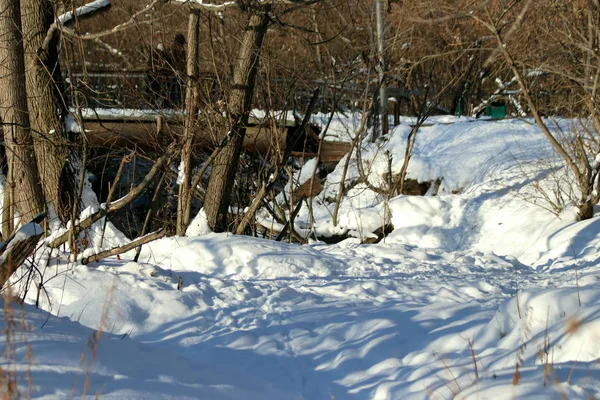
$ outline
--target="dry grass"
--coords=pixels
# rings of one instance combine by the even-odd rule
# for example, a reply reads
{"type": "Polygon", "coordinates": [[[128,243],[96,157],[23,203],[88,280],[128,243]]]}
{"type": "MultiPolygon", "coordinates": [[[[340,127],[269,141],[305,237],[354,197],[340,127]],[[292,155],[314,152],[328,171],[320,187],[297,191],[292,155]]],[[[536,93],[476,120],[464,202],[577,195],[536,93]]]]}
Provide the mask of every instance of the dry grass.
{"type": "Polygon", "coordinates": [[[22,398],[29,399],[35,387],[31,373],[31,368],[34,363],[33,352],[27,340],[27,333],[31,330],[25,319],[25,314],[21,303],[16,301],[18,299],[12,296],[12,292],[10,286],[4,290],[2,299],[4,303],[3,312],[4,327],[3,330],[5,345],[3,356],[3,365],[0,369],[0,399],[5,400],[10,400],[18,398],[22,398]],[[27,363],[27,369],[25,378],[27,383],[26,390],[23,394],[19,386],[19,376],[17,372],[17,365],[23,362],[27,363]],[[18,358],[18,343],[22,343],[25,349],[25,353],[22,360],[18,358]]]}
{"type": "MultiPolygon", "coordinates": [[[[0,368],[0,400],[29,399],[33,396],[36,390],[32,375],[32,368],[35,364],[33,351],[26,336],[32,331],[25,318],[25,312],[22,300],[12,295],[11,286],[7,286],[2,293],[4,326],[2,330],[4,343],[4,350],[1,357],[0,368]]],[[[98,327],[89,337],[81,354],[79,365],[80,372],[74,380],[70,399],[78,397],[85,398],[89,391],[91,386],[92,367],[98,353],[100,340],[105,330],[109,312],[112,306],[112,294],[116,286],[117,278],[107,293],[98,327]],[[83,377],[83,385],[80,391],[78,388],[81,377],[83,377]]],[[[101,392],[97,391],[94,397],[99,398],[101,392]]]]}
{"type": "Polygon", "coordinates": [[[566,332],[569,336],[570,335],[574,334],[581,326],[582,325],[581,321],[578,320],[574,318],[571,318],[567,320],[566,325],[566,332]]]}

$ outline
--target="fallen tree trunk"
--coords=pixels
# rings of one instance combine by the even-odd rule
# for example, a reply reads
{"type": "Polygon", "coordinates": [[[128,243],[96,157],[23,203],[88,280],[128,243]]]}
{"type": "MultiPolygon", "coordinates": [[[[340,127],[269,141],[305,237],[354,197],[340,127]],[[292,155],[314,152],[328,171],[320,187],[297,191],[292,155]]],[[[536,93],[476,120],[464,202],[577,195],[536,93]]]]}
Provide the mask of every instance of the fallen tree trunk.
{"type": "Polygon", "coordinates": [[[131,242],[123,246],[102,251],[98,253],[83,258],[81,262],[83,265],[93,262],[98,261],[107,257],[118,255],[124,253],[137,247],[150,242],[161,238],[165,236],[166,232],[165,228],[162,229],[138,238],[131,242]]]}
{"type": "MultiPolygon", "coordinates": [[[[120,148],[153,150],[165,146],[174,141],[183,134],[183,128],[181,124],[165,122],[165,126],[159,129],[156,122],[150,121],[103,121],[102,120],[86,120],[86,134],[90,147],[109,148],[120,148]],[[159,136],[155,133],[159,131],[159,136]]],[[[265,156],[275,151],[285,152],[287,137],[295,135],[300,128],[299,126],[281,126],[279,135],[270,127],[262,125],[250,125],[247,129],[243,144],[244,151],[261,154],[265,156]]],[[[307,143],[306,149],[301,149],[299,145],[291,154],[292,156],[310,158],[317,156],[318,140],[318,129],[310,124],[306,129],[306,138],[302,137],[297,143],[307,143]]],[[[323,141],[323,149],[320,161],[327,162],[338,162],[349,151],[350,143],[337,141],[323,141]]],[[[205,152],[217,146],[224,139],[207,135],[205,131],[199,131],[194,135],[193,152],[205,152]]]]}
{"type": "MultiPolygon", "coordinates": [[[[167,150],[165,154],[157,160],[140,184],[131,189],[127,195],[115,201],[108,204],[102,204],[100,209],[75,225],[73,229],[75,236],[87,228],[104,217],[113,213],[129,204],[145,191],[156,175],[167,163],[171,161],[175,153],[176,146],[172,145],[167,150]]],[[[68,240],[70,231],[68,231],[48,242],[50,248],[57,248],[68,240]]]]}
{"type": "Polygon", "coordinates": [[[40,213],[29,222],[18,229],[7,241],[2,247],[3,252],[0,256],[0,288],[3,288],[10,277],[25,261],[35,249],[38,242],[42,236],[44,231],[38,222],[45,218],[45,213],[40,213]]]}

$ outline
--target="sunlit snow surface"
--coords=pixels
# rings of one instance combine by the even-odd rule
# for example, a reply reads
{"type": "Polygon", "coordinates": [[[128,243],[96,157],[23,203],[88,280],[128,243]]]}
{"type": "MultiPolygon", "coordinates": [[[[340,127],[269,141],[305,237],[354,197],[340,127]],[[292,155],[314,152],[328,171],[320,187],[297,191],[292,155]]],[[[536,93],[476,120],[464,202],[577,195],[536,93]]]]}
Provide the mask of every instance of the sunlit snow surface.
{"type": "MultiPolygon", "coordinates": [[[[408,175],[420,179],[443,178],[439,196],[380,198],[364,189],[342,204],[339,222],[358,232],[380,224],[386,202],[395,229],[382,243],[367,246],[352,238],[335,245],[316,243],[303,246],[247,237],[208,233],[201,215],[188,233],[201,236],[163,239],[144,247],[138,264],[131,262],[132,253],[86,266],[65,264],[53,257],[44,272],[46,293],[39,296],[41,310],[35,310],[36,290],[28,291],[24,318],[32,331],[15,337],[20,388],[27,390],[24,337],[36,361],[30,365],[34,386],[31,398],[80,398],[84,390],[90,398],[137,399],[514,399],[584,399],[600,395],[600,312],[599,219],[576,223],[572,209],[557,216],[523,199],[532,181],[546,182],[557,161],[532,121],[453,121],[446,119],[422,129],[408,175]],[[105,332],[98,337],[93,329],[100,327],[105,332]]],[[[393,170],[400,169],[409,120],[378,150],[386,147],[393,156],[393,170]]],[[[388,167],[368,145],[362,158],[374,161],[371,171],[374,180],[388,167]]],[[[330,210],[318,205],[315,214],[323,230],[332,230],[330,210]]],[[[116,245],[125,239],[112,229],[105,240],[116,245]]],[[[351,120],[338,119],[334,128],[355,123],[351,120]]],[[[334,187],[337,170],[328,177],[334,187]]]]}

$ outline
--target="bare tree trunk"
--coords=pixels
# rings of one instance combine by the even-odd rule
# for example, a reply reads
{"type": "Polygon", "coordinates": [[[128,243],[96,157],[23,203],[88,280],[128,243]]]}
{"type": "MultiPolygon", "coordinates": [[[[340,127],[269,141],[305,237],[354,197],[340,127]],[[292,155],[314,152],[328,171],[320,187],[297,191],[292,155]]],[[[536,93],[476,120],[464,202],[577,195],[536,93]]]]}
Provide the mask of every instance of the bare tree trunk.
{"type": "MultiPolygon", "coordinates": [[[[321,72],[323,69],[323,60],[321,48],[321,43],[317,43],[313,46],[315,51],[315,61],[318,72],[321,72]]],[[[322,36],[320,30],[317,18],[317,14],[315,9],[313,6],[310,10],[311,24],[312,22],[313,29],[319,39],[322,40],[322,36]]]]}
{"type": "Polygon", "coordinates": [[[13,185],[13,199],[22,220],[28,221],[44,209],[44,203],[32,141],[27,108],[24,68],[24,60],[21,30],[21,18],[18,0],[0,0],[0,119],[3,123],[7,160],[12,169],[12,180],[7,183],[13,185]]]}
{"type": "Polygon", "coordinates": [[[384,0],[376,0],[376,12],[377,44],[377,50],[379,61],[379,99],[381,130],[380,132],[373,131],[371,139],[373,143],[380,133],[382,135],[387,135],[389,127],[387,95],[385,78],[386,72],[386,68],[384,40],[384,33],[385,29],[384,24],[384,0]]]}
{"type": "Polygon", "coordinates": [[[125,245],[118,247],[102,251],[98,253],[87,256],[82,259],[81,263],[84,265],[101,260],[108,257],[125,253],[126,252],[142,245],[161,238],[165,236],[166,232],[165,227],[160,230],[140,237],[125,245]]]}
{"type": "Polygon", "coordinates": [[[186,110],[184,132],[181,154],[181,164],[183,179],[179,188],[176,234],[183,237],[190,221],[190,216],[193,191],[191,185],[191,160],[194,131],[198,117],[199,103],[198,72],[199,74],[198,53],[199,29],[199,10],[192,10],[189,15],[188,27],[187,63],[186,96],[185,100],[186,110]]]}
{"type": "Polygon", "coordinates": [[[246,28],[239,51],[233,77],[233,88],[228,100],[228,110],[230,125],[230,140],[215,159],[206,194],[204,207],[209,225],[215,232],[227,231],[227,216],[230,204],[232,190],[238,166],[241,149],[245,135],[255,84],[260,52],[269,21],[268,10],[264,12],[252,14],[246,28]]]}
{"type": "Polygon", "coordinates": [[[12,169],[10,163],[7,163],[5,182],[4,194],[3,198],[2,217],[2,235],[4,240],[11,235],[14,229],[14,203],[12,199],[12,169]]]}
{"type": "Polygon", "coordinates": [[[64,224],[70,218],[75,196],[75,175],[69,163],[69,148],[64,119],[67,112],[59,85],[62,79],[58,60],[57,45],[59,37],[57,32],[46,48],[41,49],[47,32],[54,21],[53,1],[48,0],[21,0],[22,23],[26,70],[26,83],[28,98],[29,119],[32,127],[35,150],[43,191],[47,199],[60,219],[64,224]]]}
{"type": "Polygon", "coordinates": [[[34,251],[39,240],[43,234],[43,229],[36,223],[29,225],[31,226],[20,228],[26,231],[33,231],[35,234],[25,234],[20,236],[9,238],[10,244],[3,249],[3,253],[0,256],[0,289],[4,289],[6,283],[12,275],[25,261],[34,251]]]}

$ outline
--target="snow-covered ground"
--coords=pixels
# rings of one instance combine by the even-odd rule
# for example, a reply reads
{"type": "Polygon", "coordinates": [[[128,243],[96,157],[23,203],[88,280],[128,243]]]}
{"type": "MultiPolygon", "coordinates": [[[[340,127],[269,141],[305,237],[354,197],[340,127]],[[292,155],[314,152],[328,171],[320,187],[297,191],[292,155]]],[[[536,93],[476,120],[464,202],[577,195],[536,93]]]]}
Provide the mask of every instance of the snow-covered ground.
{"type": "MultiPolygon", "coordinates": [[[[28,394],[27,370],[31,371],[31,397],[60,399],[83,396],[119,399],[480,399],[588,399],[600,396],[600,219],[575,223],[575,213],[568,205],[558,217],[543,208],[548,205],[532,187],[536,183],[552,192],[563,173],[539,130],[528,120],[482,121],[444,118],[420,130],[408,176],[420,180],[442,179],[437,196],[385,198],[358,184],[342,202],[338,227],[332,224],[333,205],[327,200],[337,189],[344,160],[328,178],[315,204],[316,229],[323,233],[351,233],[355,236],[332,246],[317,241],[305,246],[249,237],[206,233],[199,217],[194,223],[202,236],[165,238],[143,247],[140,263],[132,263],[130,254],[85,266],[52,256],[42,272],[46,281],[35,310],[36,289],[29,290],[23,316],[17,309],[9,347],[2,339],[2,351],[9,349],[14,359],[1,367],[16,370],[23,394],[28,394]],[[392,222],[395,230],[379,244],[361,244],[360,240],[384,221],[392,222]],[[28,361],[28,348],[34,361],[28,361]]],[[[392,172],[400,170],[410,121],[406,118],[387,141],[365,145],[363,156],[372,184],[383,185],[390,155],[392,172]]],[[[105,245],[122,243],[125,237],[110,229],[105,245]]],[[[296,222],[299,228],[308,226],[308,209],[302,209],[296,222]]],[[[340,132],[357,121],[338,119],[332,126],[340,132]]],[[[349,168],[347,180],[356,178],[355,160],[349,168]]],[[[90,231],[89,240],[97,242],[97,235],[90,231]]]]}

